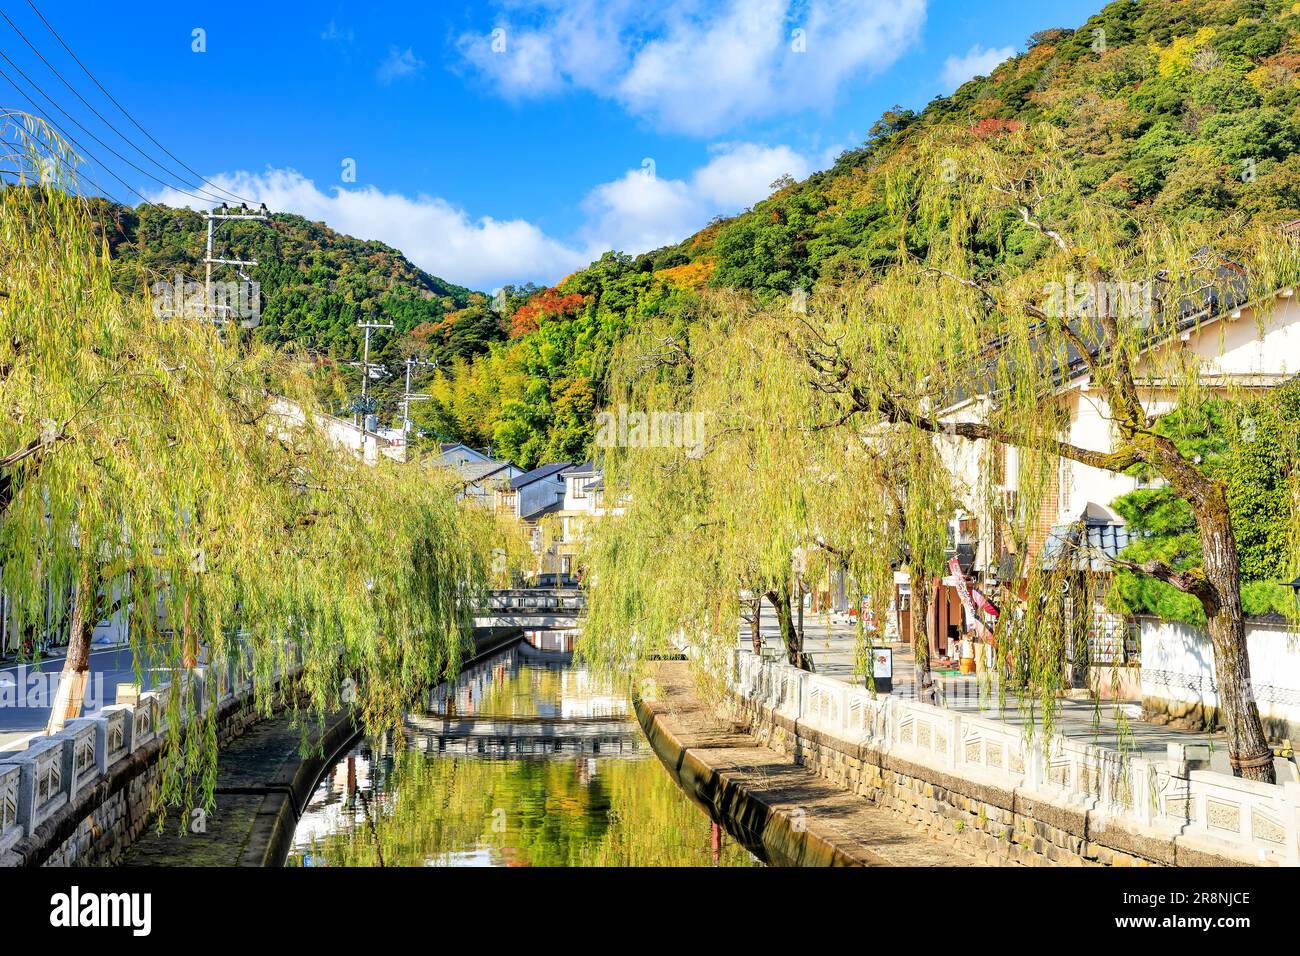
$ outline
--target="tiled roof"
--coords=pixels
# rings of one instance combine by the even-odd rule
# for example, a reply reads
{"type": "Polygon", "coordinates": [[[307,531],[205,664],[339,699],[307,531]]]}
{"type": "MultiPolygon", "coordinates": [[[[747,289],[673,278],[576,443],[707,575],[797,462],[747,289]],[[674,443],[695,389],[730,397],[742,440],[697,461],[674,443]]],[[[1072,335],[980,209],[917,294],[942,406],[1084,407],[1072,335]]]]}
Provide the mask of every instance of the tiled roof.
{"type": "Polygon", "coordinates": [[[1044,569],[1054,569],[1062,559],[1070,560],[1076,570],[1106,571],[1112,569],[1108,559],[1117,557],[1134,538],[1124,523],[1100,517],[1091,503],[1076,522],[1054,525],[1045,542],[1041,558],[1044,569]]]}
{"type": "Polygon", "coordinates": [[[543,465],[516,477],[510,481],[511,490],[517,490],[541,480],[564,471],[572,467],[573,463],[565,461],[543,465]]]}
{"type": "Polygon", "coordinates": [[[541,507],[535,509],[529,512],[521,514],[521,519],[527,521],[535,521],[548,514],[557,512],[563,508],[563,499],[561,498],[541,507]]]}
{"type": "MultiPolygon", "coordinates": [[[[1168,341],[1174,336],[1232,311],[1248,302],[1249,288],[1246,275],[1239,266],[1203,248],[1194,253],[1194,260],[1203,266],[1202,275],[1182,277],[1174,288],[1164,270],[1152,276],[1154,316],[1135,319],[1135,331],[1141,351],[1168,341]]],[[[998,370],[1005,357],[1002,353],[1010,339],[1009,335],[1002,335],[985,342],[976,361],[981,367],[981,378],[972,383],[963,382],[941,403],[947,408],[971,399],[975,392],[993,394],[999,392],[1002,374],[998,370]]],[[[1061,386],[1090,373],[1089,359],[1071,341],[1064,350],[1064,360],[1054,352],[1044,355],[1055,340],[1039,332],[1041,325],[1031,328],[1030,350],[1048,363],[1055,384],[1061,386]]],[[[1104,357],[1108,343],[1100,321],[1091,315],[1069,320],[1070,329],[1094,359],[1104,357]]]]}
{"type": "Polygon", "coordinates": [[[510,462],[491,460],[487,461],[469,461],[452,466],[461,481],[466,484],[472,484],[492,476],[501,471],[512,467],[510,462]]]}

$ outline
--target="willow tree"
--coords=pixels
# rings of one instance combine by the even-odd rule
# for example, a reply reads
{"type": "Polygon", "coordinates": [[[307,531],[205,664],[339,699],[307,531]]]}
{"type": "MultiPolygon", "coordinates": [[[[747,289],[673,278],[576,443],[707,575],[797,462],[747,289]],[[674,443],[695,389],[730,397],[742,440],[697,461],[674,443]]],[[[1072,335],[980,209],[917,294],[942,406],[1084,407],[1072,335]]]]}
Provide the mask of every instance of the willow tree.
{"type": "MultiPolygon", "coordinates": [[[[810,387],[803,334],[812,330],[793,302],[769,311],[743,295],[719,294],[707,298],[696,322],[687,330],[651,321],[622,342],[612,366],[612,403],[653,418],[657,414],[695,416],[699,440],[689,445],[629,440],[604,449],[606,495],[618,495],[623,514],[595,524],[584,557],[591,586],[582,650],[589,657],[623,662],[661,652],[674,638],[685,637],[708,665],[734,646],[745,594],[766,597],[774,608],[788,662],[805,668],[811,664],[792,620],[789,597],[796,574],[816,579],[835,570],[844,573],[857,593],[867,596],[873,620],[858,616],[858,658],[863,671],[892,595],[894,569],[910,565],[923,583],[942,573],[946,530],[923,518],[951,513],[949,488],[930,480],[939,462],[929,443],[879,434],[864,423],[841,422],[834,396],[810,387]]],[[[924,619],[918,628],[918,687],[931,689],[924,619]]]]}
{"type": "MultiPolygon", "coordinates": [[[[988,457],[989,448],[1015,447],[1034,516],[1047,505],[1051,485],[1037,479],[1061,459],[1117,475],[1142,465],[1189,503],[1196,517],[1204,568],[1180,570],[1153,559],[1138,563],[1111,557],[1108,565],[1155,578],[1199,599],[1205,610],[1233,772],[1257,780],[1273,780],[1272,757],[1251,690],[1237,554],[1223,484],[1153,425],[1173,407],[1195,407],[1212,397],[1238,402],[1244,388],[1257,400],[1269,400],[1253,378],[1239,386],[1182,342],[1197,334],[1200,324],[1248,303],[1263,329],[1277,292],[1295,283],[1296,249],[1280,238],[1230,222],[1172,228],[1109,208],[1081,185],[1048,132],[1034,131],[983,139],[969,131],[939,131],[922,141],[907,172],[889,183],[889,213],[898,226],[898,263],[860,286],[815,299],[808,333],[795,346],[805,356],[813,388],[834,399],[841,424],[865,419],[875,427],[933,437],[959,476],[954,456],[988,457]],[[1082,381],[1111,424],[1109,440],[1089,445],[1071,434],[1067,387],[1082,381]],[[993,247],[1015,252],[995,259],[986,254],[993,247]]],[[[1030,602],[1019,625],[1003,614],[999,632],[1020,627],[1019,639],[1059,641],[1058,629],[1037,626],[1047,602],[1030,602]]],[[[983,468],[971,497],[991,500],[1008,483],[1001,469],[983,468]]],[[[1051,709],[1062,671],[1055,666],[1028,676],[1051,709]]]]}
{"type": "Polygon", "coordinates": [[[87,203],[76,193],[75,158],[41,122],[8,115],[0,127],[5,150],[0,205],[0,577],[15,625],[36,647],[63,634],[69,641],[52,724],[80,713],[94,624],[115,606],[126,612],[138,676],[149,670],[171,678],[163,800],[191,801],[197,787],[210,798],[215,770],[215,707],[199,718],[187,686],[188,669],[197,659],[220,671],[234,661],[248,661],[258,707],[270,710],[277,668],[301,659],[304,707],[317,716],[338,705],[345,680],[365,726],[392,726],[423,686],[454,671],[466,645],[471,601],[489,579],[496,530],[489,515],[458,507],[453,490],[423,471],[386,462],[370,467],[332,442],[314,403],[314,384],[295,357],[246,342],[210,323],[157,318],[147,300],[122,298],[111,285],[107,247],[97,239],[87,203]]]}
{"type": "Polygon", "coordinates": [[[782,355],[767,342],[735,339],[733,311],[749,308],[742,300],[725,298],[687,329],[650,322],[620,344],[611,385],[611,407],[655,420],[692,423],[677,434],[692,441],[675,441],[661,431],[629,432],[602,449],[607,499],[620,503],[622,515],[592,524],[583,556],[591,591],[583,638],[583,652],[593,660],[620,664],[669,649],[682,635],[702,651],[728,651],[736,639],[742,592],[765,597],[774,607],[787,659],[800,666],[805,664],[790,606],[796,551],[810,542],[804,463],[799,443],[782,440],[801,424],[801,371],[794,362],[771,363],[782,355]]]}

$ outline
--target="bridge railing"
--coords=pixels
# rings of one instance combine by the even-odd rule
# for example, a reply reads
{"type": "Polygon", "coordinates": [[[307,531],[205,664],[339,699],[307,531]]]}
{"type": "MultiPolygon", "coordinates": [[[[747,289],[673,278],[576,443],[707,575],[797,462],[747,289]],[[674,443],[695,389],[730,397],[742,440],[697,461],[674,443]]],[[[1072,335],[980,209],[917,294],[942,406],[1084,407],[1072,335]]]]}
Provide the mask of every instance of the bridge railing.
{"type": "Polygon", "coordinates": [[[584,592],[579,588],[556,589],[521,589],[498,589],[488,593],[486,602],[476,605],[474,609],[477,613],[499,612],[519,614],[524,613],[544,613],[579,614],[585,611],[586,599],[584,592]]]}
{"type": "MultiPolygon", "coordinates": [[[[61,732],[32,739],[25,750],[0,752],[0,866],[12,863],[6,852],[98,782],[107,777],[122,762],[166,733],[167,705],[174,686],[167,682],[139,694],[136,702],[108,705],[84,717],[69,720],[61,732]]],[[[195,667],[185,672],[179,693],[192,695],[194,706],[183,710],[184,720],[196,719],[233,700],[252,698],[253,686],[249,659],[238,659],[227,664],[195,667]]],[[[300,655],[296,648],[284,665],[276,660],[271,673],[277,683],[302,671],[300,655]]]]}

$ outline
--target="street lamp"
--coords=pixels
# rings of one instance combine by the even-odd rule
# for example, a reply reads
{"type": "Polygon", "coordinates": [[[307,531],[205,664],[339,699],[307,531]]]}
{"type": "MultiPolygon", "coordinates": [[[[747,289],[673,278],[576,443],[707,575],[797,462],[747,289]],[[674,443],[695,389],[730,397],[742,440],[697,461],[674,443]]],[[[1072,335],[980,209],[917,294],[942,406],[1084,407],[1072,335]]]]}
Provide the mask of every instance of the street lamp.
{"type": "Polygon", "coordinates": [[[1298,577],[1290,583],[1289,586],[1292,590],[1296,600],[1297,606],[1297,610],[1300,611],[1300,577],[1298,577]]]}

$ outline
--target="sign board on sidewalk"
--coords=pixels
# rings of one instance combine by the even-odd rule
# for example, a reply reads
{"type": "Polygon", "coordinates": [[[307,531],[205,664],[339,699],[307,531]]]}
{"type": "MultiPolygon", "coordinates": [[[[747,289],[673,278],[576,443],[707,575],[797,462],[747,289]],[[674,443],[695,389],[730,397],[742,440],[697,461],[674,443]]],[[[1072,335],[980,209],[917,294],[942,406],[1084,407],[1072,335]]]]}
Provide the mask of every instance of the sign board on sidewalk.
{"type": "Polygon", "coordinates": [[[892,648],[882,647],[872,648],[872,670],[875,689],[881,692],[888,692],[892,690],[893,654],[892,648]]]}

